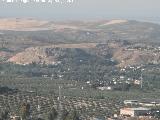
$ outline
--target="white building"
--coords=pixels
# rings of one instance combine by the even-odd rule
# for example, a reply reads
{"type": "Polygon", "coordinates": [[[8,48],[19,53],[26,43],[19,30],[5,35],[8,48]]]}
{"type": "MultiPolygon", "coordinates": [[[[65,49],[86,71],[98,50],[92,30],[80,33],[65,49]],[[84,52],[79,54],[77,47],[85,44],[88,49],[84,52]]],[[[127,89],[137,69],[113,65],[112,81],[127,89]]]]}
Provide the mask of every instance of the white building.
{"type": "Polygon", "coordinates": [[[134,80],[134,84],[136,85],[140,85],[141,83],[141,81],[139,80],[134,80]]]}
{"type": "Polygon", "coordinates": [[[123,116],[128,116],[132,117],[141,116],[147,116],[148,114],[151,110],[150,108],[145,108],[141,107],[139,108],[124,108],[120,109],[120,115],[123,116]]]}
{"type": "Polygon", "coordinates": [[[105,87],[98,87],[96,88],[103,91],[104,90],[112,90],[112,87],[111,86],[107,86],[105,87]]]}
{"type": "Polygon", "coordinates": [[[138,100],[124,100],[124,104],[127,105],[138,105],[138,100]]]}

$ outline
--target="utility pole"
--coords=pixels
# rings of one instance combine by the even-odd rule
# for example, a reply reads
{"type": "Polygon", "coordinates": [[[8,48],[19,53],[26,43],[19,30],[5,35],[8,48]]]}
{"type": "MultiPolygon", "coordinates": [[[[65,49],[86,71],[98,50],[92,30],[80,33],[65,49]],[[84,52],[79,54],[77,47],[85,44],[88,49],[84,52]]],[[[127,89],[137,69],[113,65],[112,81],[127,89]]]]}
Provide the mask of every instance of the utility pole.
{"type": "Polygon", "coordinates": [[[143,87],[143,82],[142,71],[141,72],[141,90],[143,87]]]}
{"type": "Polygon", "coordinates": [[[59,86],[59,95],[58,99],[59,101],[58,114],[57,120],[61,120],[62,118],[62,112],[63,108],[62,103],[62,99],[61,90],[62,86],[59,86]]]}
{"type": "Polygon", "coordinates": [[[143,77],[142,72],[143,74],[144,69],[141,69],[141,90],[143,87],[143,77]]]}

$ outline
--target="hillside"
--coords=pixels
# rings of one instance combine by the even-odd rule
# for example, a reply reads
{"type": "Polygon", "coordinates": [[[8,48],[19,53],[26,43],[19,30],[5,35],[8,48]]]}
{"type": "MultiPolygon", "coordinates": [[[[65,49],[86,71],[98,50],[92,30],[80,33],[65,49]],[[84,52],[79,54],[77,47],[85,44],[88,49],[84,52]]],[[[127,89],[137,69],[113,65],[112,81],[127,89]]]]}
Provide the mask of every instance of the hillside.
{"type": "Polygon", "coordinates": [[[160,26],[156,24],[151,23],[134,21],[124,20],[113,20],[91,21],[70,21],[64,22],[46,21],[42,21],[29,18],[30,19],[11,18],[13,19],[0,19],[0,51],[1,61],[3,62],[7,61],[19,64],[28,64],[33,62],[50,64],[55,63],[57,58],[54,56],[47,56],[46,51],[47,48],[56,48],[63,49],[63,51],[67,56],[67,49],[75,49],[77,48],[86,51],[86,49],[92,50],[95,49],[95,54],[97,57],[97,52],[100,54],[106,52],[108,55],[108,50],[110,53],[110,59],[113,59],[119,63],[117,66],[123,67],[127,65],[134,65],[146,63],[159,63],[159,51],[158,47],[160,44],[160,26]],[[152,49],[138,49],[135,47],[137,43],[145,44],[139,47],[141,48],[149,46],[152,49]],[[102,47],[101,49],[101,53],[99,51],[98,45],[103,44],[110,44],[102,47]],[[135,49],[129,49],[133,47],[135,49]]]}
{"type": "Polygon", "coordinates": [[[136,65],[147,64],[159,64],[160,62],[160,54],[159,50],[157,51],[153,49],[151,50],[144,49],[142,50],[134,48],[136,49],[127,49],[125,46],[124,48],[120,48],[115,51],[113,55],[113,58],[117,60],[118,62],[119,60],[119,62],[118,66],[121,67],[136,65]]]}
{"type": "Polygon", "coordinates": [[[112,59],[118,62],[117,66],[120,67],[130,66],[134,65],[147,64],[151,63],[155,64],[159,64],[160,62],[160,57],[159,48],[141,49],[137,49],[136,47],[131,49],[132,48],[128,48],[134,45],[123,46],[125,45],[121,45],[118,42],[119,46],[113,46],[113,43],[106,44],[90,43],[82,43],[80,44],[60,44],[52,46],[36,47],[32,47],[28,48],[21,52],[20,52],[8,59],[9,62],[14,62],[12,63],[20,64],[24,65],[33,63],[44,64],[42,63],[49,64],[55,64],[60,61],[63,61],[63,57],[69,58],[70,56],[74,57],[74,55],[77,54],[76,56],[79,56],[79,60],[84,60],[82,59],[86,57],[84,55],[88,54],[89,56],[92,55],[96,57],[96,59],[104,59],[103,62],[106,59],[112,59]],[[107,58],[109,57],[105,57],[109,55],[111,57],[107,58]],[[73,52],[68,52],[68,50],[73,52]],[[75,49],[77,52],[75,53],[75,49]]]}
{"type": "Polygon", "coordinates": [[[54,64],[59,61],[57,61],[58,57],[59,57],[63,54],[67,55],[68,53],[67,54],[67,49],[85,49],[94,48],[96,47],[96,43],[83,43],[79,44],[61,44],[49,46],[39,47],[33,47],[25,49],[23,52],[18,53],[14,56],[13,56],[7,60],[10,62],[14,62],[12,63],[20,64],[24,65],[34,63],[32,62],[36,63],[43,64],[43,63],[48,64],[54,64]]]}
{"type": "Polygon", "coordinates": [[[0,19],[0,30],[6,30],[21,31],[28,31],[32,30],[30,31],[39,30],[36,28],[38,28],[47,23],[49,22],[45,21],[41,21],[30,18],[26,19],[17,18],[13,18],[7,19],[9,18],[3,18],[5,19],[0,19]]]}

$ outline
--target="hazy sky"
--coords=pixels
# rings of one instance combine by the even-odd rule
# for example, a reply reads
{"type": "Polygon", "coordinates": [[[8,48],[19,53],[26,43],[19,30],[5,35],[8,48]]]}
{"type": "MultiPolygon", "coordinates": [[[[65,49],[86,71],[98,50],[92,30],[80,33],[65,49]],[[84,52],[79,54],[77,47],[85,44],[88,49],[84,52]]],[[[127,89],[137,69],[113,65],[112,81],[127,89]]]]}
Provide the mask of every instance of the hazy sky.
{"type": "Polygon", "coordinates": [[[71,19],[69,20],[76,19],[93,19],[122,18],[137,18],[141,19],[146,18],[146,19],[155,18],[160,18],[160,0],[74,0],[74,4],[59,4],[53,3],[52,5],[50,4],[17,4],[13,3],[9,4],[4,4],[0,1],[0,17],[31,17],[38,18],[51,19],[60,20],[71,19]]]}

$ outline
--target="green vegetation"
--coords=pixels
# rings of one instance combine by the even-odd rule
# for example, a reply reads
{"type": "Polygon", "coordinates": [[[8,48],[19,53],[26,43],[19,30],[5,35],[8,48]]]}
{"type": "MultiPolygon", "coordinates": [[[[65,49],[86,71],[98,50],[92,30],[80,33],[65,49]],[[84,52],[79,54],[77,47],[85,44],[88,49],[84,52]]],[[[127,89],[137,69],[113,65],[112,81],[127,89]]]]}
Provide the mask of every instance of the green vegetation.
{"type": "MultiPolygon", "coordinates": [[[[160,93],[160,70],[159,57],[155,59],[159,54],[159,38],[160,27],[157,25],[146,23],[142,23],[134,21],[130,21],[125,23],[99,27],[100,23],[86,25],[85,23],[79,23],[85,28],[81,29],[44,30],[40,31],[5,31],[1,30],[0,41],[0,50],[1,54],[0,59],[0,120],[8,120],[10,116],[18,115],[22,120],[32,119],[35,120],[56,120],[61,115],[63,120],[70,120],[89,119],[93,117],[109,117],[116,113],[118,114],[120,108],[124,107],[123,101],[126,99],[133,99],[152,98],[159,99],[160,93]],[[52,62],[57,61],[53,64],[39,63],[34,61],[30,64],[19,65],[8,62],[7,59],[27,49],[25,48],[33,47],[33,52],[42,52],[40,51],[34,51],[34,47],[42,47],[50,45],[55,45],[61,43],[96,43],[96,47],[83,48],[83,46],[71,48],[55,47],[48,47],[44,49],[45,51],[44,57],[52,57],[52,62]],[[59,87],[61,85],[62,109],[60,112],[59,99],[60,94],[59,87]],[[124,63],[124,67],[119,67],[120,63],[124,63]],[[134,53],[138,53],[133,56],[131,55],[134,53]],[[147,58],[151,56],[151,60],[147,58]],[[126,62],[131,63],[130,66],[126,62]],[[136,85],[134,81],[138,81],[136,85]],[[153,30],[149,31],[151,27],[153,30]]],[[[40,55],[38,60],[43,58],[40,55]]]]}

